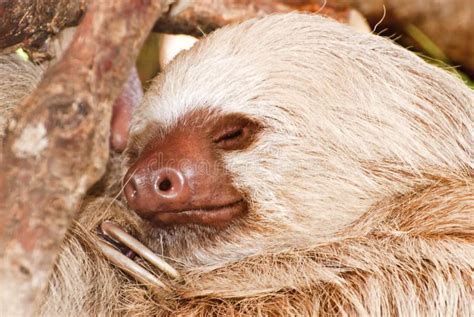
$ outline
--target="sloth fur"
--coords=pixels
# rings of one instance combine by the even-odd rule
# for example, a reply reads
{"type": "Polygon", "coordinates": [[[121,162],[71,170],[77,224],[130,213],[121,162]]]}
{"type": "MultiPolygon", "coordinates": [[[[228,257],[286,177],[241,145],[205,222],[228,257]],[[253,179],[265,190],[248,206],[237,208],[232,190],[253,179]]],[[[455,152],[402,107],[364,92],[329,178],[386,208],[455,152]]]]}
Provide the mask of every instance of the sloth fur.
{"type": "Polygon", "coordinates": [[[229,153],[223,158],[236,186],[250,202],[250,214],[221,231],[192,227],[168,231],[147,226],[120,202],[109,198],[96,198],[85,201],[82,214],[66,239],[40,311],[44,316],[113,316],[117,315],[158,316],[241,316],[468,316],[474,314],[474,138],[474,93],[459,79],[443,70],[428,64],[414,54],[384,38],[361,32],[321,16],[292,13],[251,20],[215,31],[186,52],[180,54],[154,82],[135,114],[131,130],[132,138],[152,123],[171,128],[186,114],[197,109],[208,109],[225,113],[241,113],[261,122],[264,128],[256,143],[247,150],[229,153]],[[169,284],[172,290],[166,291],[140,284],[107,262],[94,244],[97,227],[105,218],[114,220],[158,253],[162,254],[183,274],[183,282],[169,284]]]}

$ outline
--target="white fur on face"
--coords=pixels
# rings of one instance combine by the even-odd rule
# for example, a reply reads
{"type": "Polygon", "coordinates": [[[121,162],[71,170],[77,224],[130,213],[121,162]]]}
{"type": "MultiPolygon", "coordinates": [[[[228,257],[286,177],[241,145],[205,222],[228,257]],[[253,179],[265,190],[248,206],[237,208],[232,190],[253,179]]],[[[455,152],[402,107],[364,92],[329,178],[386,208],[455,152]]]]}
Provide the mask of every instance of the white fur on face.
{"type": "Polygon", "coordinates": [[[426,63],[418,57],[388,40],[375,35],[359,32],[324,17],[299,14],[286,14],[246,22],[219,30],[177,57],[151,87],[135,118],[132,133],[137,133],[152,121],[170,127],[190,111],[200,108],[217,109],[223,113],[241,113],[256,119],[266,127],[254,146],[244,151],[227,153],[225,161],[234,178],[237,187],[248,193],[264,223],[275,224],[282,229],[323,238],[353,221],[371,206],[383,199],[406,191],[425,180],[420,174],[445,175],[473,169],[473,93],[450,74],[426,63]]]}

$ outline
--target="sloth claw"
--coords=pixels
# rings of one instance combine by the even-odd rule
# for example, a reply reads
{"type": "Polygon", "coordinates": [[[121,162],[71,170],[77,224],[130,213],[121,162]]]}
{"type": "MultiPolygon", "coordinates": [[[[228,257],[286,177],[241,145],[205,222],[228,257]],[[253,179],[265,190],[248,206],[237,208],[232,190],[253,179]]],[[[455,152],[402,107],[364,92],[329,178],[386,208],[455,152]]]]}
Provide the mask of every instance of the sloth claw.
{"type": "MultiPolygon", "coordinates": [[[[171,266],[152,251],[113,222],[109,221],[106,221],[101,224],[101,229],[102,233],[125,246],[143,258],[148,263],[175,279],[180,279],[180,274],[171,266]]],[[[101,250],[108,260],[133,276],[138,280],[147,284],[151,283],[163,288],[167,288],[168,287],[150,272],[113,247],[108,243],[99,240],[98,245],[101,250]]]]}
{"type": "Polygon", "coordinates": [[[107,259],[115,265],[121,269],[128,273],[139,281],[147,285],[151,285],[158,286],[164,289],[168,289],[169,288],[154,275],[141,266],[124,255],[113,247],[108,243],[99,240],[97,242],[100,249],[107,259]]]}

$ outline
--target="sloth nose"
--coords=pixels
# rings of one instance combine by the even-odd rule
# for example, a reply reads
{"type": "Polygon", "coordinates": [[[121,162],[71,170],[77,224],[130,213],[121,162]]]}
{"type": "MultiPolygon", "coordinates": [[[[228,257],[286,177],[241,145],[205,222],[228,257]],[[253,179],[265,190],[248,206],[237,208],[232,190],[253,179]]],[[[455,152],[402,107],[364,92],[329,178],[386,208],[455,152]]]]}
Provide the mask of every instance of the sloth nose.
{"type": "Polygon", "coordinates": [[[126,175],[125,180],[126,184],[124,189],[126,198],[130,207],[138,213],[141,217],[147,218],[157,212],[174,209],[190,199],[190,191],[184,174],[179,170],[169,167],[164,167],[155,169],[151,168],[141,168],[139,165],[130,175],[126,175]]]}

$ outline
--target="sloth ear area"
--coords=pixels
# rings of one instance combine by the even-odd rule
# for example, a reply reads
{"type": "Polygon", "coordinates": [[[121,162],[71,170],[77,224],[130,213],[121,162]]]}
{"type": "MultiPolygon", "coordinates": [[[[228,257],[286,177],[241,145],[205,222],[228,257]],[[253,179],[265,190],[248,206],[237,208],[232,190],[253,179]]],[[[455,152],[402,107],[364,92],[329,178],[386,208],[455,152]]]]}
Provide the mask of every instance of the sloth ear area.
{"type": "Polygon", "coordinates": [[[246,116],[239,114],[229,114],[218,118],[211,128],[210,136],[215,147],[222,150],[227,151],[242,150],[248,148],[256,139],[263,128],[263,126],[255,120],[251,119],[246,116]]]}

